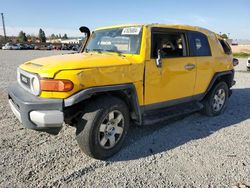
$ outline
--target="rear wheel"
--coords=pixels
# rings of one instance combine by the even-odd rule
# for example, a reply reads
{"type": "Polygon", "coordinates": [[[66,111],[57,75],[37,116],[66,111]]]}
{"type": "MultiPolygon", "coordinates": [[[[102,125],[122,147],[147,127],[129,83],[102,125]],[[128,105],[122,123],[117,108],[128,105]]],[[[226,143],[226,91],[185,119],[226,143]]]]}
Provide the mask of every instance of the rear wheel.
{"type": "Polygon", "coordinates": [[[250,67],[247,67],[247,71],[250,71],[250,67]]]}
{"type": "Polygon", "coordinates": [[[219,115],[224,112],[228,100],[229,90],[227,84],[224,82],[220,82],[216,85],[215,85],[206,97],[204,101],[203,102],[204,106],[203,113],[206,115],[211,116],[215,116],[219,115]]]}
{"type": "Polygon", "coordinates": [[[109,157],[113,155],[119,151],[125,139],[129,126],[129,112],[126,104],[121,100],[115,97],[101,97],[96,99],[88,104],[88,107],[85,108],[84,113],[77,125],[76,138],[79,145],[82,150],[88,155],[95,158],[100,159],[104,159],[109,157]]]}

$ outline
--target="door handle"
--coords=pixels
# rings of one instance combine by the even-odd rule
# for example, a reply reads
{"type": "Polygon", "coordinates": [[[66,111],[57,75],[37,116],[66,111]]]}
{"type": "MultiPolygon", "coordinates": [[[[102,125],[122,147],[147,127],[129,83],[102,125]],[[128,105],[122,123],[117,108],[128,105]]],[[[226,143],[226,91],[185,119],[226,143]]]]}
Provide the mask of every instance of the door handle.
{"type": "Polygon", "coordinates": [[[193,64],[188,64],[183,67],[187,70],[191,70],[195,68],[195,65],[193,64]]]}

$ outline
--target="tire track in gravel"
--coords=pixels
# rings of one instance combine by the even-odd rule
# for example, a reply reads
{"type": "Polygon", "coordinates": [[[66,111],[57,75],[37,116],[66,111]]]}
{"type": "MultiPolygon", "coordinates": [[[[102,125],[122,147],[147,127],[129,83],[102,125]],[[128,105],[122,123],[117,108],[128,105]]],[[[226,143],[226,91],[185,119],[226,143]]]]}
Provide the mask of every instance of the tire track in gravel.
{"type": "Polygon", "coordinates": [[[114,163],[112,162],[110,162],[98,161],[93,163],[88,166],[73,172],[70,174],[66,176],[64,176],[59,179],[53,181],[41,187],[57,187],[63,184],[68,183],[83,176],[100,168],[109,166],[110,165],[114,163]]]}

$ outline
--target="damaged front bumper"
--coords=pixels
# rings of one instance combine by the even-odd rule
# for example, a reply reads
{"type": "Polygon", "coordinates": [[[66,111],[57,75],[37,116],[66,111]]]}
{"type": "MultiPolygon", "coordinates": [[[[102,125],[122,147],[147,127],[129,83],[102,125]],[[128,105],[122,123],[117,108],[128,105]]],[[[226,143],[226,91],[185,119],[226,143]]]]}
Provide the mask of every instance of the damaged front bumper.
{"type": "Polygon", "coordinates": [[[46,99],[34,96],[26,91],[17,83],[12,83],[8,88],[8,94],[9,104],[13,112],[17,118],[22,124],[24,127],[35,130],[40,131],[46,132],[52,134],[58,134],[60,131],[64,122],[63,103],[63,99],[46,99]]]}

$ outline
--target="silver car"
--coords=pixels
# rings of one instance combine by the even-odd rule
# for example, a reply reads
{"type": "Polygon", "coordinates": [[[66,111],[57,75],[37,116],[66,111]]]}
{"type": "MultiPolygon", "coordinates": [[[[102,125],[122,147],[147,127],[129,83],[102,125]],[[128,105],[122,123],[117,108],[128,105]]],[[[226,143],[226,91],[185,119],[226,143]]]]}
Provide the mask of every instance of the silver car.
{"type": "Polygon", "coordinates": [[[7,43],[1,48],[4,50],[19,50],[20,48],[20,47],[14,44],[7,43]]]}

